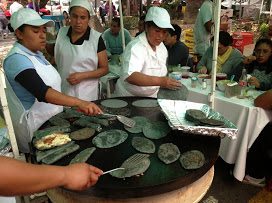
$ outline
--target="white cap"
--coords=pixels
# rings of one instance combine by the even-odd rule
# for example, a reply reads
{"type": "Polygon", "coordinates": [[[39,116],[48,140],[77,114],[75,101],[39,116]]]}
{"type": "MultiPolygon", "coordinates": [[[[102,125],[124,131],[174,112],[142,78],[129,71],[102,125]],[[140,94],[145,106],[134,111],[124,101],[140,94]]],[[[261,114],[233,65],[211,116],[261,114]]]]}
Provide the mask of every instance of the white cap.
{"type": "Polygon", "coordinates": [[[159,7],[152,7],[148,10],[147,14],[145,18],[145,22],[152,21],[160,28],[170,28],[174,30],[175,30],[171,24],[170,19],[170,17],[166,9],[159,7]]]}
{"type": "Polygon", "coordinates": [[[27,8],[23,8],[12,14],[10,21],[11,22],[11,26],[14,30],[14,31],[24,24],[28,25],[37,26],[45,25],[47,27],[53,27],[54,25],[54,21],[50,20],[42,19],[38,13],[32,9],[27,8]]]}
{"type": "Polygon", "coordinates": [[[91,1],[90,3],[90,0],[72,0],[69,7],[69,13],[71,9],[71,8],[75,6],[83,7],[84,8],[88,11],[90,16],[96,15],[95,14],[91,1]]]}

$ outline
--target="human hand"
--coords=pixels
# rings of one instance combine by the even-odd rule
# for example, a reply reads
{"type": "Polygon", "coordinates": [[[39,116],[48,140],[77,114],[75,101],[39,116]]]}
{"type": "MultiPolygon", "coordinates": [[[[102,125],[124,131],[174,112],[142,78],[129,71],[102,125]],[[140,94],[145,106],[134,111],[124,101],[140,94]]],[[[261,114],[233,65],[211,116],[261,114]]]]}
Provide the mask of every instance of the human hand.
{"type": "Polygon", "coordinates": [[[64,178],[65,183],[63,186],[69,189],[74,190],[84,190],[96,184],[100,175],[103,175],[103,171],[91,165],[89,165],[85,163],[78,163],[70,165],[64,167],[64,171],[65,175],[64,178]]]}
{"type": "Polygon", "coordinates": [[[207,68],[204,66],[199,69],[198,73],[202,74],[206,74],[207,72],[207,68]]]}
{"type": "Polygon", "coordinates": [[[80,110],[85,111],[83,112],[88,115],[95,116],[93,115],[103,114],[102,110],[95,104],[93,102],[89,102],[85,101],[82,100],[82,101],[78,106],[80,110]]]}
{"type": "Polygon", "coordinates": [[[249,56],[245,58],[243,62],[245,64],[249,64],[256,60],[256,56],[249,56]]]}
{"type": "Polygon", "coordinates": [[[70,74],[68,78],[67,77],[67,81],[72,85],[74,85],[78,84],[85,79],[85,73],[83,72],[76,72],[78,73],[74,73],[70,74]]]}
{"type": "Polygon", "coordinates": [[[182,85],[179,80],[174,79],[169,77],[161,77],[161,85],[159,86],[174,90],[180,89],[180,88],[182,85]]]}
{"type": "Polygon", "coordinates": [[[248,79],[248,83],[251,85],[253,85],[257,88],[260,88],[260,84],[257,78],[256,77],[252,77],[248,79]]]}

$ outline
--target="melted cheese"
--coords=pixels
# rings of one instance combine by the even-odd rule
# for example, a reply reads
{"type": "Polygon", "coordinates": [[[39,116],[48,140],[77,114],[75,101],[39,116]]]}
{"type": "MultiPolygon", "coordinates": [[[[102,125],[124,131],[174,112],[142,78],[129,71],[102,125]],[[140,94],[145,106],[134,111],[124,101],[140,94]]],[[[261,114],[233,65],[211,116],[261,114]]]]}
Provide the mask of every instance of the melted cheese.
{"type": "Polygon", "coordinates": [[[40,148],[46,149],[51,148],[56,146],[60,146],[65,144],[71,141],[68,134],[58,133],[54,133],[49,135],[48,135],[44,137],[40,140],[37,141],[35,145],[38,149],[42,149],[40,148]]]}

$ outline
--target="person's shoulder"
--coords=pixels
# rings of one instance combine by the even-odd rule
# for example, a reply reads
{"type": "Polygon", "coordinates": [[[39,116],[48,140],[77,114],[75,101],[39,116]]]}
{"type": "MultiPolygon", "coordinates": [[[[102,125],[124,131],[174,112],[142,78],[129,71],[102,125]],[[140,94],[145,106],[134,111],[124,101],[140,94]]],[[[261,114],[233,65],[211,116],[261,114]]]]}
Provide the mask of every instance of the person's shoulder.
{"type": "Polygon", "coordinates": [[[110,33],[110,28],[109,28],[104,31],[104,35],[109,35],[110,33]]]}
{"type": "Polygon", "coordinates": [[[232,52],[231,56],[237,58],[238,57],[239,58],[243,58],[243,54],[241,53],[242,52],[237,49],[237,48],[233,48],[233,52],[232,52]]]}

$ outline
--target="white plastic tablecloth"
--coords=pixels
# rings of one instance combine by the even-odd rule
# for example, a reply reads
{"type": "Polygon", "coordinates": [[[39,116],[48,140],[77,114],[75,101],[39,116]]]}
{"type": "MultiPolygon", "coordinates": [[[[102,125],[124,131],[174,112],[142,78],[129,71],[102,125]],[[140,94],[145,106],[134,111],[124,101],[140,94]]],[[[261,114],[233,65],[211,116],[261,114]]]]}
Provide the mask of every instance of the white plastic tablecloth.
{"type": "MultiPolygon", "coordinates": [[[[236,97],[228,98],[224,97],[224,93],[217,90],[215,96],[215,110],[218,112],[234,124],[237,126],[238,132],[237,139],[233,140],[227,137],[222,139],[219,151],[219,156],[221,156],[223,160],[230,164],[235,164],[233,174],[236,179],[242,181],[245,175],[246,159],[248,151],[262,130],[272,119],[272,111],[262,109],[254,106],[254,99],[239,99],[236,97]]],[[[208,95],[211,90],[211,85],[207,85],[207,89],[201,89],[201,85],[198,83],[196,88],[191,88],[191,79],[182,79],[181,82],[188,87],[189,93],[187,101],[209,104],[208,101],[208,95]]],[[[255,98],[264,92],[261,91],[251,90],[247,93],[255,98]]]]}

